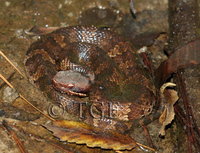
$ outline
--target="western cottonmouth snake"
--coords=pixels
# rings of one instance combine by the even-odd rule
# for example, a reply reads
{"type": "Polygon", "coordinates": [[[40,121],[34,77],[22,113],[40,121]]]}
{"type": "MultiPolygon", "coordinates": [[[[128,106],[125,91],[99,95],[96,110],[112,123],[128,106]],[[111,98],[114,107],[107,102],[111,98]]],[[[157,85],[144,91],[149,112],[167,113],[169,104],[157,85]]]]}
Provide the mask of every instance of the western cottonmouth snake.
{"type": "MultiPolygon", "coordinates": [[[[41,39],[30,46],[25,57],[25,68],[30,81],[38,87],[44,94],[55,102],[61,103],[67,107],[67,111],[75,115],[79,113],[78,106],[79,108],[81,102],[84,102],[82,96],[87,93],[89,100],[88,106],[95,105],[96,116],[101,114],[97,113],[103,109],[105,117],[101,118],[94,117],[86,111],[83,111],[83,120],[88,123],[97,126],[115,130],[126,130],[130,128],[134,120],[139,119],[150,114],[155,104],[156,99],[150,81],[142,75],[139,69],[137,69],[137,56],[132,44],[122,37],[107,29],[103,28],[76,26],[75,27],[69,27],[60,29],[46,35],[41,39]],[[55,89],[58,88],[52,85],[52,80],[59,70],[71,70],[80,72],[84,79],[89,79],[88,84],[92,85],[84,91],[78,83],[74,82],[71,84],[65,85],[72,91],[66,94],[55,89]],[[77,88],[72,89],[72,86],[79,86],[77,88]],[[76,95],[72,94],[74,93],[79,93],[76,95]]],[[[76,73],[70,75],[75,78],[76,73]]]]}

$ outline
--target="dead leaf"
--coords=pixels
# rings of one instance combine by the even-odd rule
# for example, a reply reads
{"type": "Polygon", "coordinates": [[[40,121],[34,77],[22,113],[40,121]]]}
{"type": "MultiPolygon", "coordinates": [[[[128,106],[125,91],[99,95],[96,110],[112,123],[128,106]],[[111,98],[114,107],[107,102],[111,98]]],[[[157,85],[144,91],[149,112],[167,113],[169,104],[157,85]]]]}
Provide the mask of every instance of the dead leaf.
{"type": "Polygon", "coordinates": [[[97,128],[86,124],[82,122],[59,120],[61,121],[57,121],[53,122],[53,125],[45,125],[45,126],[48,130],[52,131],[54,136],[58,137],[62,141],[74,142],[77,144],[85,144],[89,147],[100,147],[104,149],[123,150],[129,150],[133,149],[136,145],[135,141],[129,136],[114,131],[101,129],[102,128],[97,128]]]}
{"type": "Polygon", "coordinates": [[[186,68],[195,65],[200,64],[200,43],[200,39],[198,39],[194,41],[183,45],[172,54],[168,59],[161,63],[161,64],[156,71],[155,75],[156,85],[158,87],[159,87],[170,77],[172,73],[176,73],[179,69],[184,68],[186,68]]]}
{"type": "MultiPolygon", "coordinates": [[[[163,92],[164,90],[165,89],[162,89],[163,91],[161,91],[162,93],[161,92],[161,97],[165,99],[166,102],[165,107],[165,108],[159,119],[159,121],[162,125],[162,126],[159,132],[160,135],[163,136],[165,135],[165,127],[169,124],[171,123],[174,118],[175,114],[173,105],[175,104],[175,103],[179,98],[176,91],[172,89],[168,89],[168,94],[166,91],[164,95],[163,92]]],[[[168,86],[163,87],[165,88],[168,86]]],[[[174,83],[173,87],[175,85],[174,83]]]]}
{"type": "Polygon", "coordinates": [[[35,26],[29,30],[25,30],[25,32],[27,35],[31,35],[35,36],[36,35],[41,35],[39,36],[44,35],[45,35],[54,31],[61,28],[62,27],[41,27],[35,26]]]}

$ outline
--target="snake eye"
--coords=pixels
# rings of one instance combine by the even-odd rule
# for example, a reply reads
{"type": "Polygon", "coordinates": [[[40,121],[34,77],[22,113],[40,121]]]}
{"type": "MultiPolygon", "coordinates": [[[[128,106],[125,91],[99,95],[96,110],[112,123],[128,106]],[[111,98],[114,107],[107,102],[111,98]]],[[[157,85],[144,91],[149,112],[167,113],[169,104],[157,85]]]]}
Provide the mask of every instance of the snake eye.
{"type": "Polygon", "coordinates": [[[71,89],[76,85],[74,83],[70,83],[69,85],[68,83],[66,87],[70,89],[71,89]]]}

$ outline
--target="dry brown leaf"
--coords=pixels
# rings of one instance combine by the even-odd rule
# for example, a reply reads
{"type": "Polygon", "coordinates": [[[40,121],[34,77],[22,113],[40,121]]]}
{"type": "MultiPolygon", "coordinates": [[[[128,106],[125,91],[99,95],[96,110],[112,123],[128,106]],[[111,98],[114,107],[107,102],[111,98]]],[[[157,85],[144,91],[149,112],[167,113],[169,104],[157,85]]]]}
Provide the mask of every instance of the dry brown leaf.
{"type": "Polygon", "coordinates": [[[100,147],[104,149],[123,150],[129,150],[133,149],[136,145],[135,141],[130,137],[130,136],[122,134],[118,132],[112,131],[94,127],[86,124],[82,122],[69,121],[63,120],[59,120],[61,121],[57,121],[53,122],[53,125],[45,125],[45,126],[48,130],[52,131],[54,136],[58,137],[62,141],[74,142],[77,144],[85,144],[89,147],[100,147]]]}
{"type": "Polygon", "coordinates": [[[200,43],[200,39],[198,39],[196,40],[183,45],[172,54],[168,59],[161,63],[157,70],[156,70],[155,74],[156,86],[159,87],[167,80],[167,78],[171,77],[171,74],[177,72],[179,69],[184,68],[185,68],[199,64],[200,64],[200,43]]]}
{"type": "Polygon", "coordinates": [[[167,111],[166,106],[162,113],[160,117],[159,118],[159,123],[163,124],[163,123],[165,120],[167,115],[167,111]]]}
{"type": "Polygon", "coordinates": [[[34,35],[32,36],[39,35],[45,35],[54,31],[61,28],[62,27],[39,27],[35,26],[29,30],[25,30],[25,33],[28,35],[34,35]]]}
{"type": "Polygon", "coordinates": [[[166,102],[165,107],[165,108],[159,119],[159,121],[162,125],[162,126],[159,132],[160,135],[163,136],[165,135],[165,127],[169,124],[171,123],[174,118],[175,114],[173,105],[175,104],[175,103],[179,98],[176,91],[172,89],[168,89],[169,96],[168,97],[165,93],[165,97],[164,95],[160,95],[164,97],[166,102]]]}

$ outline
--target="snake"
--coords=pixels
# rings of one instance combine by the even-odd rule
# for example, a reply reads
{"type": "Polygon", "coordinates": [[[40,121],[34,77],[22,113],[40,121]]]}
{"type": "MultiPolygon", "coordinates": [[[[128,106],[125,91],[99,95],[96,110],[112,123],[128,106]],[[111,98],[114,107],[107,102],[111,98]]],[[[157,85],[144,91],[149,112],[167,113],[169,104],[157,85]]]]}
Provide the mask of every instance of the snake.
{"type": "Polygon", "coordinates": [[[156,98],[152,82],[143,75],[141,70],[138,66],[138,56],[132,44],[122,36],[115,33],[112,29],[95,27],[79,26],[72,26],[68,27],[62,28],[43,36],[37,41],[31,44],[25,56],[24,62],[26,73],[31,83],[38,87],[52,102],[62,104],[70,114],[75,115],[80,114],[80,103],[82,110],[82,115],[81,120],[89,124],[102,128],[123,131],[129,130],[133,125],[134,121],[142,119],[152,113],[152,111],[156,104],[156,98]]]}

